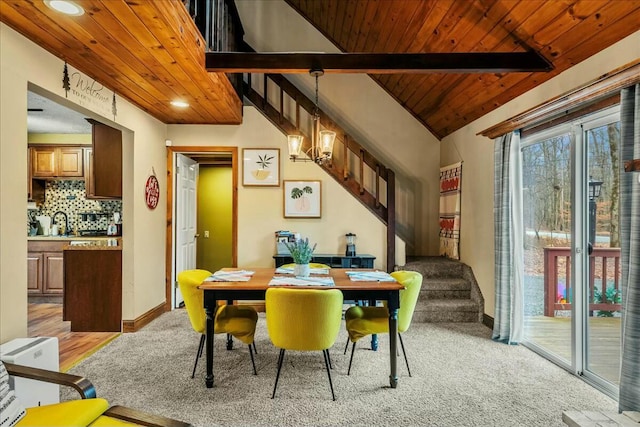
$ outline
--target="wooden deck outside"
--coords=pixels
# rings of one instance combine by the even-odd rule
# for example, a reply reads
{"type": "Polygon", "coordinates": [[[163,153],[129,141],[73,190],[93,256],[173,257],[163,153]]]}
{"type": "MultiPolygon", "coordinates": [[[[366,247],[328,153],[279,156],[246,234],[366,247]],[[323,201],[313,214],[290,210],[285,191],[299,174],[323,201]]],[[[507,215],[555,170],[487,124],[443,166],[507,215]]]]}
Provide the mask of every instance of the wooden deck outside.
{"type": "Polygon", "coordinates": [[[90,355],[119,335],[121,333],[113,332],[70,332],[70,322],[62,320],[62,304],[28,304],[28,337],[35,337],[43,336],[52,337],[57,337],[59,341],[59,360],[61,372],[66,372],[86,357],[90,355]]]}
{"type": "MultiPolygon", "coordinates": [[[[589,351],[587,363],[589,370],[614,384],[619,385],[620,355],[621,331],[621,317],[589,317],[588,345],[589,351]]],[[[571,317],[554,317],[536,316],[525,318],[525,335],[526,339],[568,361],[571,361],[571,317]]]]}

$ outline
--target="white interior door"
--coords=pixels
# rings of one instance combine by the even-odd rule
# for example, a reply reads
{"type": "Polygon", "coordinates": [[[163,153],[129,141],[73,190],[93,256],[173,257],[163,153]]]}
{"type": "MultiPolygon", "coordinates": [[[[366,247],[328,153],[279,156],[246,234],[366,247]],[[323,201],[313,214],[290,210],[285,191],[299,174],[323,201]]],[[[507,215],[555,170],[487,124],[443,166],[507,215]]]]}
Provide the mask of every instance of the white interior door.
{"type": "MultiPolygon", "coordinates": [[[[179,153],[176,153],[175,166],[175,174],[176,180],[175,184],[176,194],[174,209],[175,227],[175,263],[173,283],[177,283],[176,276],[181,271],[196,268],[197,228],[197,192],[198,166],[197,162],[179,153]]],[[[173,308],[178,307],[183,301],[179,288],[174,285],[173,308]]]]}

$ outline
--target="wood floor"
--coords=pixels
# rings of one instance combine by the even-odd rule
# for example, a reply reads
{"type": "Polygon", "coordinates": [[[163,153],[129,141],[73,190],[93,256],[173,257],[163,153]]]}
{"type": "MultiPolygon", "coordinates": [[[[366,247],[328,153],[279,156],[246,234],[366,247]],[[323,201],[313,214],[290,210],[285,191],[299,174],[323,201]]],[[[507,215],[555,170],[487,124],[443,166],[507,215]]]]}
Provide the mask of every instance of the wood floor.
{"type": "MultiPolygon", "coordinates": [[[[621,318],[589,317],[588,327],[589,332],[587,337],[589,352],[587,356],[587,368],[593,372],[614,384],[619,384],[620,357],[621,329],[621,318]]],[[[525,318],[525,331],[526,339],[548,350],[566,361],[570,361],[572,352],[571,345],[571,317],[553,317],[538,316],[525,318]]]]}
{"type": "Polygon", "coordinates": [[[70,322],[62,320],[62,304],[48,304],[28,304],[28,337],[35,337],[43,336],[52,337],[57,337],[59,342],[59,349],[60,371],[65,372],[119,335],[121,333],[107,332],[70,332],[70,322]]]}

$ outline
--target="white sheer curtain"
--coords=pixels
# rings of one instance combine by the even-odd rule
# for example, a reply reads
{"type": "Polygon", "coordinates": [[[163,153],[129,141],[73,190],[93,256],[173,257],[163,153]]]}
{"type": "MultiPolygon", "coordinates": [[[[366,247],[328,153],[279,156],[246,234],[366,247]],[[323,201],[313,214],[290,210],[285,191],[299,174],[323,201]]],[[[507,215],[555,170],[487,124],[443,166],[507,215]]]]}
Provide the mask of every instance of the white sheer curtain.
{"type": "Polygon", "coordinates": [[[510,344],[517,344],[522,340],[524,327],[523,291],[524,270],[523,259],[522,178],[522,167],[519,131],[498,137],[494,142],[494,213],[495,235],[495,312],[493,334],[492,339],[510,344]]]}
{"type": "MultiPolygon", "coordinates": [[[[621,370],[619,392],[619,411],[640,411],[640,184],[637,172],[629,173],[622,171],[620,175],[620,225],[621,239],[623,318],[622,335],[621,370]]],[[[621,157],[623,161],[640,158],[640,84],[623,89],[621,93],[621,157]]]]}

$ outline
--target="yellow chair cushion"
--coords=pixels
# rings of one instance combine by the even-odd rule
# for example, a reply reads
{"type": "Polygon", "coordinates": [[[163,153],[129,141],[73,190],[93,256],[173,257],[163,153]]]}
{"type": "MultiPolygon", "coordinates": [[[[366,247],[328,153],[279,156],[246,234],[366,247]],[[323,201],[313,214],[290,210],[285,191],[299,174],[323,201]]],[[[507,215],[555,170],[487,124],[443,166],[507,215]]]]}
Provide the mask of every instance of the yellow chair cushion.
{"type": "Polygon", "coordinates": [[[266,306],[266,320],[269,336],[274,346],[285,350],[307,351],[326,350],[334,344],[341,324],[343,296],[341,291],[337,289],[309,289],[269,288],[266,292],[265,302],[266,306]]]}
{"type": "Polygon", "coordinates": [[[108,403],[105,399],[99,398],[70,401],[36,407],[27,408],[27,415],[18,422],[17,427],[36,426],[46,426],[50,427],[67,426],[88,426],[108,409],[108,403]]]}
{"type": "Polygon", "coordinates": [[[123,420],[114,418],[107,416],[101,416],[89,425],[92,427],[107,427],[128,426],[136,426],[140,425],[123,420]]]}
{"type": "Polygon", "coordinates": [[[225,305],[218,309],[214,324],[214,334],[227,333],[232,335],[244,343],[248,345],[252,343],[254,339],[256,325],[258,317],[257,312],[252,307],[225,305]]]}
{"type": "MultiPolygon", "coordinates": [[[[355,342],[368,335],[385,333],[389,332],[388,325],[389,313],[386,307],[369,307],[355,306],[349,308],[345,313],[345,325],[351,342],[355,342]]],[[[403,333],[409,328],[422,284],[422,276],[420,273],[411,271],[398,271],[390,273],[394,278],[405,287],[400,293],[400,308],[398,311],[398,332],[403,333]]]]}

